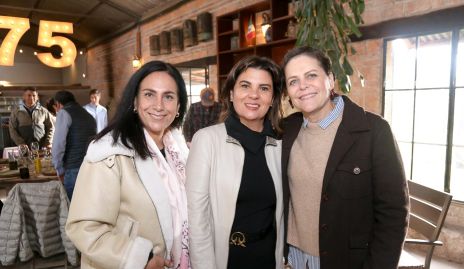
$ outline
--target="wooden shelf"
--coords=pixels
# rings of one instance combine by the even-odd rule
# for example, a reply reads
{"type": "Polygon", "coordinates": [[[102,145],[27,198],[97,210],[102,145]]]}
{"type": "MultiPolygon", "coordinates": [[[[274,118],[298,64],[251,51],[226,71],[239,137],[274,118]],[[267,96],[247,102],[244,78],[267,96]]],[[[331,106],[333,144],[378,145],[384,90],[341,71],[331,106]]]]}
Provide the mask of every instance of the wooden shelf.
{"type": "Polygon", "coordinates": [[[287,51],[294,47],[296,39],[286,37],[288,22],[294,19],[294,15],[288,15],[288,6],[291,0],[266,0],[256,4],[241,8],[232,12],[217,17],[216,22],[218,26],[216,29],[217,43],[218,85],[221,89],[229,73],[234,65],[242,58],[249,55],[257,55],[270,58],[277,63],[281,62],[283,57],[287,51]],[[258,24],[264,11],[272,17],[270,30],[273,40],[269,42],[250,46],[247,45],[246,35],[248,27],[248,23],[251,18],[255,26],[256,32],[260,31],[256,25],[258,24]],[[233,30],[233,20],[238,20],[239,30],[233,30]],[[239,48],[230,49],[237,46],[239,48]]]}
{"type": "Polygon", "coordinates": [[[276,22],[289,20],[296,19],[293,15],[289,15],[285,16],[272,19],[272,22],[276,22]]]}
{"type": "Polygon", "coordinates": [[[236,35],[240,34],[239,33],[239,30],[230,30],[232,31],[221,32],[223,33],[218,33],[218,37],[221,36],[236,35]]]}
{"type": "Polygon", "coordinates": [[[218,54],[220,55],[225,54],[242,53],[240,52],[250,51],[254,49],[254,45],[253,47],[247,47],[236,49],[224,51],[220,51],[218,54]]]}
{"type": "Polygon", "coordinates": [[[282,39],[274,41],[268,42],[269,43],[260,44],[256,45],[257,48],[262,47],[268,46],[272,46],[280,44],[290,43],[294,44],[296,43],[296,39],[294,38],[285,38],[287,39],[282,39]]]}

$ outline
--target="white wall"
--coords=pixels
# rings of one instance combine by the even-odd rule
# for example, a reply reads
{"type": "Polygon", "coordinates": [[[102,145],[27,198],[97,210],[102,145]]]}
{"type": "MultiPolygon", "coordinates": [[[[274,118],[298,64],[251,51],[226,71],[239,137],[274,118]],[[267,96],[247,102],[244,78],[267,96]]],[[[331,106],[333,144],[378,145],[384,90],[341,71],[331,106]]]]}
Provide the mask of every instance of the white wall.
{"type": "Polygon", "coordinates": [[[49,67],[41,63],[33,53],[34,51],[32,48],[23,46],[18,46],[16,50],[14,61],[14,66],[0,66],[0,81],[5,81],[2,85],[13,85],[17,86],[26,85],[62,85],[62,71],[59,69],[49,67]],[[19,53],[19,49],[23,49],[23,53],[19,53]]]}
{"type": "Polygon", "coordinates": [[[88,85],[86,77],[83,77],[83,74],[86,74],[86,53],[80,54],[80,51],[78,50],[75,62],[69,67],[65,68],[62,69],[63,86],[64,85],[68,85],[77,84],[88,85]]]}
{"type": "Polygon", "coordinates": [[[78,50],[78,52],[75,63],[69,67],[63,68],[53,68],[41,63],[34,54],[34,49],[29,47],[21,46],[17,46],[14,62],[14,66],[0,66],[0,84],[7,86],[19,86],[26,85],[31,86],[54,85],[66,85],[79,84],[86,85],[86,79],[82,77],[82,73],[85,73],[86,67],[86,54],[80,55],[78,50]],[[23,53],[19,53],[19,49],[23,49],[23,53]]]}

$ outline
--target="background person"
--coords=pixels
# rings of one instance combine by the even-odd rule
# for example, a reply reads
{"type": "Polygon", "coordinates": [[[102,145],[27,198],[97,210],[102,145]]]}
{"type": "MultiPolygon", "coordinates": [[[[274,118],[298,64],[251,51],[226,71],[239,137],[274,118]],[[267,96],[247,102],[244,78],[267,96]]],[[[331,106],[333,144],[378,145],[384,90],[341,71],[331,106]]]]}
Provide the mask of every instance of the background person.
{"type": "Polygon", "coordinates": [[[54,97],[57,110],[57,115],[55,127],[55,132],[53,137],[52,156],[52,162],[56,170],[58,175],[63,182],[69,199],[71,200],[75,183],[79,170],[84,158],[88,145],[92,138],[96,133],[96,124],[94,118],[88,113],[76,102],[73,94],[68,91],[58,91],[54,97]]]}
{"type": "Polygon", "coordinates": [[[39,142],[40,148],[45,147],[50,147],[51,145],[54,128],[50,115],[47,109],[46,109],[40,105],[37,91],[34,87],[29,87],[24,90],[22,103],[11,111],[9,122],[9,130],[10,136],[16,145],[27,144],[29,147],[32,142],[39,142]]]}
{"type": "Polygon", "coordinates": [[[53,125],[55,125],[56,120],[57,106],[55,103],[55,99],[52,97],[48,99],[45,106],[48,111],[49,111],[53,125]]]}
{"type": "Polygon", "coordinates": [[[299,47],[291,50],[284,57],[284,69],[287,92],[293,105],[302,112],[292,114],[284,120],[282,163],[285,216],[288,222],[287,242],[290,246],[288,259],[293,268],[328,269],[355,269],[360,268],[393,269],[397,267],[408,224],[408,191],[401,157],[391,130],[387,122],[379,116],[365,111],[345,96],[339,96],[334,93],[334,77],[329,59],[321,52],[307,47],[299,47]]]}
{"type": "Polygon", "coordinates": [[[216,124],[218,122],[221,110],[221,106],[219,102],[215,102],[215,94],[213,88],[204,88],[200,93],[201,102],[192,103],[189,109],[185,120],[183,126],[183,133],[186,140],[189,146],[194,134],[200,129],[209,126],[216,124]]]}
{"type": "Polygon", "coordinates": [[[106,127],[108,122],[107,117],[107,110],[104,106],[100,105],[100,102],[101,94],[100,90],[94,89],[92,89],[89,93],[90,103],[85,105],[84,107],[87,111],[89,113],[93,116],[96,121],[97,127],[97,133],[98,133],[106,127]]]}
{"type": "Polygon", "coordinates": [[[283,214],[281,179],[281,141],[277,139],[277,135],[283,77],[280,69],[271,59],[254,56],[243,59],[236,64],[229,74],[220,96],[225,110],[222,123],[199,130],[194,136],[187,166],[187,190],[191,236],[190,240],[192,269],[278,269],[283,268],[283,214]]]}
{"type": "Polygon", "coordinates": [[[187,209],[185,191],[185,167],[188,151],[184,138],[178,129],[184,117],[187,101],[187,94],[182,76],[172,65],[159,61],[152,61],[144,65],[133,74],[126,86],[115,116],[107,128],[100,132],[89,147],[85,160],[80,169],[66,227],[67,234],[82,254],[82,266],[86,268],[110,268],[147,269],[167,267],[185,269],[189,267],[187,209]]]}

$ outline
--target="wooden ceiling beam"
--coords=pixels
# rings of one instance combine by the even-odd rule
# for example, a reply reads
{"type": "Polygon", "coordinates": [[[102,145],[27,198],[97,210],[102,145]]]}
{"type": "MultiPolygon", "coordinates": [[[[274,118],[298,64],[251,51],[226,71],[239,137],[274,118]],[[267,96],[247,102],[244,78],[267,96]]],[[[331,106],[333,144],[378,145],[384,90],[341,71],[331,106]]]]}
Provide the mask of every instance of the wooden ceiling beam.
{"type": "Polygon", "coordinates": [[[33,9],[29,11],[29,13],[27,17],[30,19],[32,18],[33,11],[38,8],[38,7],[40,4],[41,0],[36,0],[36,1],[33,6],[33,9]]]}
{"type": "Polygon", "coordinates": [[[112,7],[118,10],[135,19],[138,20],[142,17],[138,15],[138,14],[126,8],[115,3],[110,0],[97,0],[100,2],[107,5],[112,7]]]}
{"type": "Polygon", "coordinates": [[[83,16],[76,21],[75,24],[77,26],[79,26],[82,21],[83,21],[87,18],[92,16],[89,16],[99,7],[104,3],[101,2],[99,2],[87,12],[86,11],[85,16],[83,16]]]}

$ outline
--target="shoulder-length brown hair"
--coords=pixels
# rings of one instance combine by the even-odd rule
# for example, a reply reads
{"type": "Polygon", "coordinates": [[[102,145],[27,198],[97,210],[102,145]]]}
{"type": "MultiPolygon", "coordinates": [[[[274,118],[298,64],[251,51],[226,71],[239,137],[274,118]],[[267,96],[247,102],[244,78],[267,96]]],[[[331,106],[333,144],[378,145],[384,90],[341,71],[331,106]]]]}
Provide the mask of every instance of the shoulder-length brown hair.
{"type": "Polygon", "coordinates": [[[273,85],[273,101],[271,106],[266,115],[266,119],[270,120],[272,125],[276,132],[281,133],[282,130],[279,122],[282,116],[281,100],[282,96],[282,92],[284,85],[284,80],[283,73],[280,67],[270,59],[265,57],[254,56],[247,56],[236,63],[228,75],[224,85],[221,90],[219,95],[222,106],[222,112],[220,118],[221,122],[225,121],[230,115],[236,115],[236,112],[231,101],[231,96],[230,92],[233,90],[239,76],[249,68],[253,68],[266,71],[271,75],[273,85]]]}

